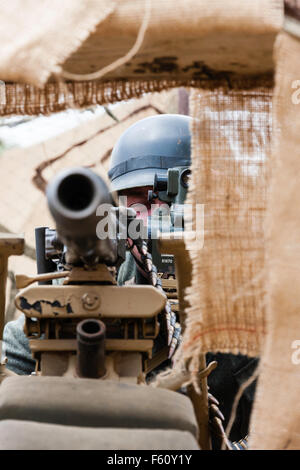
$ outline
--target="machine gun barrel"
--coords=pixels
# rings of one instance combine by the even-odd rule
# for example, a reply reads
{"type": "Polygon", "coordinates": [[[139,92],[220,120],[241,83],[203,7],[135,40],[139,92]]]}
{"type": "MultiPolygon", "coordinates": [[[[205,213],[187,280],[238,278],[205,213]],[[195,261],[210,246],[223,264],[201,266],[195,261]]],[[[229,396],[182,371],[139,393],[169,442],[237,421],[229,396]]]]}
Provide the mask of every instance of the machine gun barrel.
{"type": "MultiPolygon", "coordinates": [[[[97,216],[96,212],[98,207],[105,204],[112,208],[113,201],[108,188],[103,179],[92,171],[86,168],[80,167],[65,170],[59,173],[49,184],[46,191],[49,208],[52,215],[56,223],[57,232],[59,239],[67,248],[66,259],[67,263],[72,264],[78,264],[83,263],[88,265],[92,265],[100,262],[112,265],[117,261],[117,239],[109,237],[99,239],[96,231],[97,225],[104,217],[105,215],[97,216]]],[[[105,217],[112,218],[112,211],[108,211],[105,217]]]]}

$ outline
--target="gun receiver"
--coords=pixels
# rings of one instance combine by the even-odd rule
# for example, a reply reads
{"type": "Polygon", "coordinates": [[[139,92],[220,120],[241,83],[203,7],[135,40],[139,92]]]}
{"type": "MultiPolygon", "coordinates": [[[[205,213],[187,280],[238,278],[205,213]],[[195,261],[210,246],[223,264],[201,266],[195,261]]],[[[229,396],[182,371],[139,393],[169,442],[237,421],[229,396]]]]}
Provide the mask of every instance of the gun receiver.
{"type": "MultiPolygon", "coordinates": [[[[146,285],[132,286],[117,286],[113,268],[125,257],[126,238],[119,236],[121,225],[118,220],[118,210],[121,214],[121,208],[115,207],[108,188],[103,180],[89,169],[76,168],[64,171],[57,175],[47,188],[48,205],[56,223],[56,231],[47,229],[44,242],[47,258],[56,260],[62,273],[45,273],[29,279],[19,278],[20,283],[24,288],[16,297],[16,307],[24,313],[26,318],[24,330],[29,339],[29,344],[36,362],[36,374],[41,375],[67,375],[84,377],[143,382],[146,375],[158,361],[156,355],[152,358],[154,342],[160,331],[158,316],[164,309],[166,302],[166,296],[154,287],[146,285]],[[99,238],[96,229],[98,223],[104,220],[104,215],[107,220],[116,222],[116,235],[99,238]],[[98,215],[97,207],[107,204],[107,211],[98,215]],[[30,284],[37,281],[50,282],[51,284],[34,286],[30,284]],[[52,284],[53,280],[63,276],[64,272],[65,276],[60,284],[52,284]]],[[[129,216],[127,222],[132,221],[134,210],[123,208],[129,216]]],[[[168,357],[168,346],[162,355],[160,350],[161,363],[168,357]]]]}

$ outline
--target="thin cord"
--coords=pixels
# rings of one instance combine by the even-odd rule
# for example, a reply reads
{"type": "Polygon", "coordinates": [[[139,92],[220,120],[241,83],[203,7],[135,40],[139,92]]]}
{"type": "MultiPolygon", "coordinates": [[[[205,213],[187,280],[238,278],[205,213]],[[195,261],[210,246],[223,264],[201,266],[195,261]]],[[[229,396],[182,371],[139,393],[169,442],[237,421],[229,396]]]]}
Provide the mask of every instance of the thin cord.
{"type": "Polygon", "coordinates": [[[73,73],[63,70],[61,74],[63,78],[72,80],[76,81],[93,80],[99,79],[108,73],[123,65],[127,62],[137,53],[141,46],[145,36],[146,30],[147,30],[150,18],[151,6],[151,0],[145,0],[145,12],[135,43],[132,48],[128,51],[126,55],[120,58],[108,65],[104,67],[100,70],[92,73],[86,74],[79,74],[73,73]]]}
{"type": "MultiPolygon", "coordinates": [[[[256,369],[252,375],[241,385],[237,394],[236,395],[233,403],[231,415],[228,423],[225,432],[229,439],[229,437],[230,433],[235,420],[238,406],[240,399],[244,392],[246,388],[252,384],[255,381],[259,374],[260,369],[260,365],[258,365],[256,369]]],[[[222,449],[223,450],[225,449],[224,444],[223,442],[222,449]]]]}

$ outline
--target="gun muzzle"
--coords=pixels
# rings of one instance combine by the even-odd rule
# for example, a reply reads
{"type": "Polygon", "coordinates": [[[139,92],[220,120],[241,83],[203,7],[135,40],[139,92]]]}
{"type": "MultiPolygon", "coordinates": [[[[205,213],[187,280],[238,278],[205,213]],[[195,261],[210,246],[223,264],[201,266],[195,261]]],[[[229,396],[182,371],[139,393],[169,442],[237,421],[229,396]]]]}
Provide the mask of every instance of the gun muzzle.
{"type": "Polygon", "coordinates": [[[106,372],[105,365],[105,336],[106,328],[104,323],[96,319],[87,319],[80,322],[77,326],[77,372],[80,377],[89,378],[99,378],[104,376],[106,372]]]}
{"type": "Polygon", "coordinates": [[[89,265],[103,262],[110,265],[114,264],[117,258],[117,240],[108,233],[100,239],[97,233],[97,224],[101,222],[104,218],[109,222],[113,224],[114,222],[112,210],[113,206],[113,201],[108,188],[103,179],[98,175],[86,168],[75,168],[61,171],[50,183],[47,187],[46,192],[50,211],[56,223],[56,227],[59,239],[67,248],[66,261],[71,264],[82,262],[89,265]],[[101,207],[100,216],[96,214],[99,207],[101,207]],[[107,212],[104,211],[107,206],[107,212]]]}

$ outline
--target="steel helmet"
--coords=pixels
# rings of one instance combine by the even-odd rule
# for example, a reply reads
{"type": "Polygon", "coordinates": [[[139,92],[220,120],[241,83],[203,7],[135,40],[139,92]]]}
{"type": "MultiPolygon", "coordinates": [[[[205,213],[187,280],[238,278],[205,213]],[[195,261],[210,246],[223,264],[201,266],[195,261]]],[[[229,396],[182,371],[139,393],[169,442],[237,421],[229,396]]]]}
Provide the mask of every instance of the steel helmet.
{"type": "Polygon", "coordinates": [[[112,191],[117,191],[137,187],[153,185],[154,177],[156,173],[167,175],[168,168],[179,167],[186,167],[190,166],[191,160],[191,136],[189,126],[192,118],[184,115],[170,114],[163,114],[145,118],[135,123],[126,130],[121,136],[114,147],[111,155],[110,168],[108,174],[111,181],[111,187],[112,191]]]}

